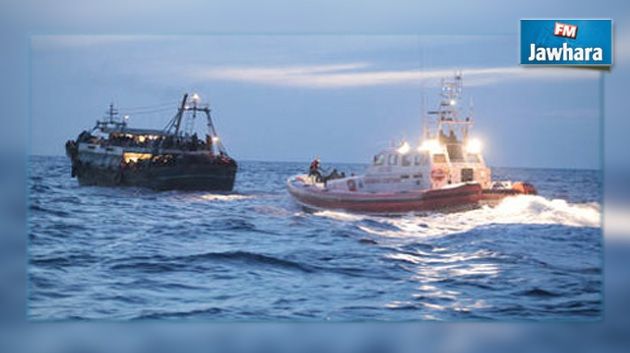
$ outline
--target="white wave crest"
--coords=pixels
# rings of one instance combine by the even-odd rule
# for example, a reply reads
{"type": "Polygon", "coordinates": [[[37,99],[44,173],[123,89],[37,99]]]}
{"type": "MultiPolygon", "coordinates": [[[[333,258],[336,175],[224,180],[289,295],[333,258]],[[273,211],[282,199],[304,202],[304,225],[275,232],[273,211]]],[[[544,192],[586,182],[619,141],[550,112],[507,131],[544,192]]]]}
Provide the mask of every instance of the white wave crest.
{"type": "Polygon", "coordinates": [[[200,196],[202,199],[208,201],[226,201],[224,202],[242,200],[251,198],[253,197],[248,195],[230,194],[205,194],[200,196]]]}
{"type": "Polygon", "coordinates": [[[359,221],[364,219],[367,217],[359,214],[348,213],[341,211],[332,211],[327,210],[323,211],[318,211],[314,213],[314,215],[341,221],[359,221]]]}
{"type": "Polygon", "coordinates": [[[400,217],[384,217],[366,216],[334,211],[322,211],[314,214],[318,216],[330,218],[341,221],[360,221],[366,219],[370,219],[382,224],[394,226],[382,229],[377,226],[363,224],[357,225],[360,229],[368,233],[388,237],[415,236],[436,236],[468,231],[477,227],[493,224],[555,224],[579,227],[601,227],[601,215],[599,203],[572,203],[559,199],[550,200],[540,196],[525,195],[505,198],[495,207],[485,206],[471,211],[445,214],[439,213],[433,213],[425,216],[413,215],[407,215],[400,217]]]}
{"type": "Polygon", "coordinates": [[[497,218],[497,222],[504,223],[556,224],[581,227],[600,227],[601,219],[601,214],[599,204],[595,203],[572,204],[562,199],[557,199],[549,200],[541,196],[535,196],[527,195],[523,196],[505,198],[494,210],[497,218]]]}

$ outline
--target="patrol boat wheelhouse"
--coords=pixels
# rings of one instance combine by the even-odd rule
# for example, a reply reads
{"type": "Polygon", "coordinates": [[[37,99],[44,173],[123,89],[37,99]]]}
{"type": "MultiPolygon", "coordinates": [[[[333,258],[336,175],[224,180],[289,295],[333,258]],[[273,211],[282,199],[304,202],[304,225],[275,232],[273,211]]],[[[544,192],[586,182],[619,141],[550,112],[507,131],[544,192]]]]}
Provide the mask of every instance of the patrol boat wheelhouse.
{"type": "Polygon", "coordinates": [[[492,182],[491,169],[486,166],[479,141],[469,136],[473,121],[471,116],[461,117],[457,107],[462,90],[462,78],[460,73],[452,79],[442,80],[441,100],[437,111],[429,111],[425,119],[422,143],[415,149],[407,142],[384,150],[375,155],[364,175],[321,180],[311,175],[299,175],[289,178],[287,186],[289,192],[299,204],[308,208],[323,209],[340,209],[354,212],[391,214],[422,211],[452,211],[477,207],[480,203],[491,203],[510,195],[537,193],[532,185],[524,182],[492,182]]]}
{"type": "Polygon", "coordinates": [[[66,141],[66,153],[72,164],[72,177],[77,177],[80,185],[121,186],[136,186],[162,190],[178,189],[187,190],[232,191],[238,164],[227,153],[215,129],[208,104],[200,104],[199,96],[185,94],[175,115],[163,130],[128,128],[127,117],[122,119],[118,118],[118,112],[111,103],[105,119],[97,122],[92,131],[83,131],[76,140],[66,141]],[[205,115],[207,123],[207,133],[204,139],[200,139],[193,131],[196,116],[201,113],[205,115]]]}

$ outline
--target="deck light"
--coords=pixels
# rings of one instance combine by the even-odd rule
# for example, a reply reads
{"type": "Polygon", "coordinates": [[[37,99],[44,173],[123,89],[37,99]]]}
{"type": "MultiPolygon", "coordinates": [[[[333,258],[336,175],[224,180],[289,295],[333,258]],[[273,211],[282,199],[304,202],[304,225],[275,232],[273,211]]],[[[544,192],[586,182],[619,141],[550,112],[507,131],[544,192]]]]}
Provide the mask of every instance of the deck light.
{"type": "Polygon", "coordinates": [[[427,151],[431,153],[436,153],[440,151],[440,146],[441,148],[439,141],[434,139],[430,139],[432,140],[426,140],[419,146],[418,151],[427,151]]]}
{"type": "Polygon", "coordinates": [[[481,153],[482,148],[482,144],[480,140],[476,139],[470,139],[466,145],[466,152],[470,154],[477,154],[481,153]]]}

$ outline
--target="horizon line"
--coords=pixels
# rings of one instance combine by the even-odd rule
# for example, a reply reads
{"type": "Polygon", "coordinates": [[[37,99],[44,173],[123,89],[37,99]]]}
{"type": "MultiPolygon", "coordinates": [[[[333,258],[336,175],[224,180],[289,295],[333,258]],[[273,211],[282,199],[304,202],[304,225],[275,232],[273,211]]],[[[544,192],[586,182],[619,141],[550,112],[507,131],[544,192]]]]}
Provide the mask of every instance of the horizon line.
{"type": "MultiPolygon", "coordinates": [[[[602,168],[572,167],[559,167],[537,166],[504,166],[488,165],[489,167],[494,168],[501,168],[524,169],[535,169],[558,170],[573,170],[596,171],[602,171],[602,168]]],[[[237,160],[237,163],[242,162],[254,162],[277,163],[303,163],[307,164],[310,162],[308,159],[299,161],[295,160],[271,160],[249,159],[242,159],[241,161],[237,160]]],[[[329,161],[325,164],[348,164],[365,165],[369,165],[369,162],[359,162],[337,161],[329,161]]],[[[30,153],[32,154],[26,154],[27,158],[36,157],[66,157],[65,155],[55,154],[56,155],[38,154],[30,153]]]]}

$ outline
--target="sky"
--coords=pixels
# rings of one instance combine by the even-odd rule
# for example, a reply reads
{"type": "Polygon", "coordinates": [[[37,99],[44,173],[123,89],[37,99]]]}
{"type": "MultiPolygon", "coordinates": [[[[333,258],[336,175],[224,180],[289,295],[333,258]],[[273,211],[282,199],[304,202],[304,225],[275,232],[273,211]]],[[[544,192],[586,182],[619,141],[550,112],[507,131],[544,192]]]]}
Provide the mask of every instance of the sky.
{"type": "Polygon", "coordinates": [[[318,155],[325,162],[366,162],[381,149],[402,140],[418,143],[423,111],[436,109],[440,80],[462,70],[465,96],[461,104],[466,110],[472,104],[476,120],[473,134],[483,140],[488,163],[497,166],[562,168],[598,168],[599,161],[598,73],[584,70],[525,68],[517,66],[516,37],[509,35],[456,36],[378,35],[152,35],[39,35],[31,38],[31,153],[62,155],[65,141],[92,127],[111,101],[129,116],[129,125],[136,127],[162,128],[175,113],[177,104],[184,92],[198,93],[211,106],[218,131],[229,152],[238,160],[307,161],[318,155]],[[164,110],[150,114],[134,115],[132,108],[160,105],[164,110]]]}

